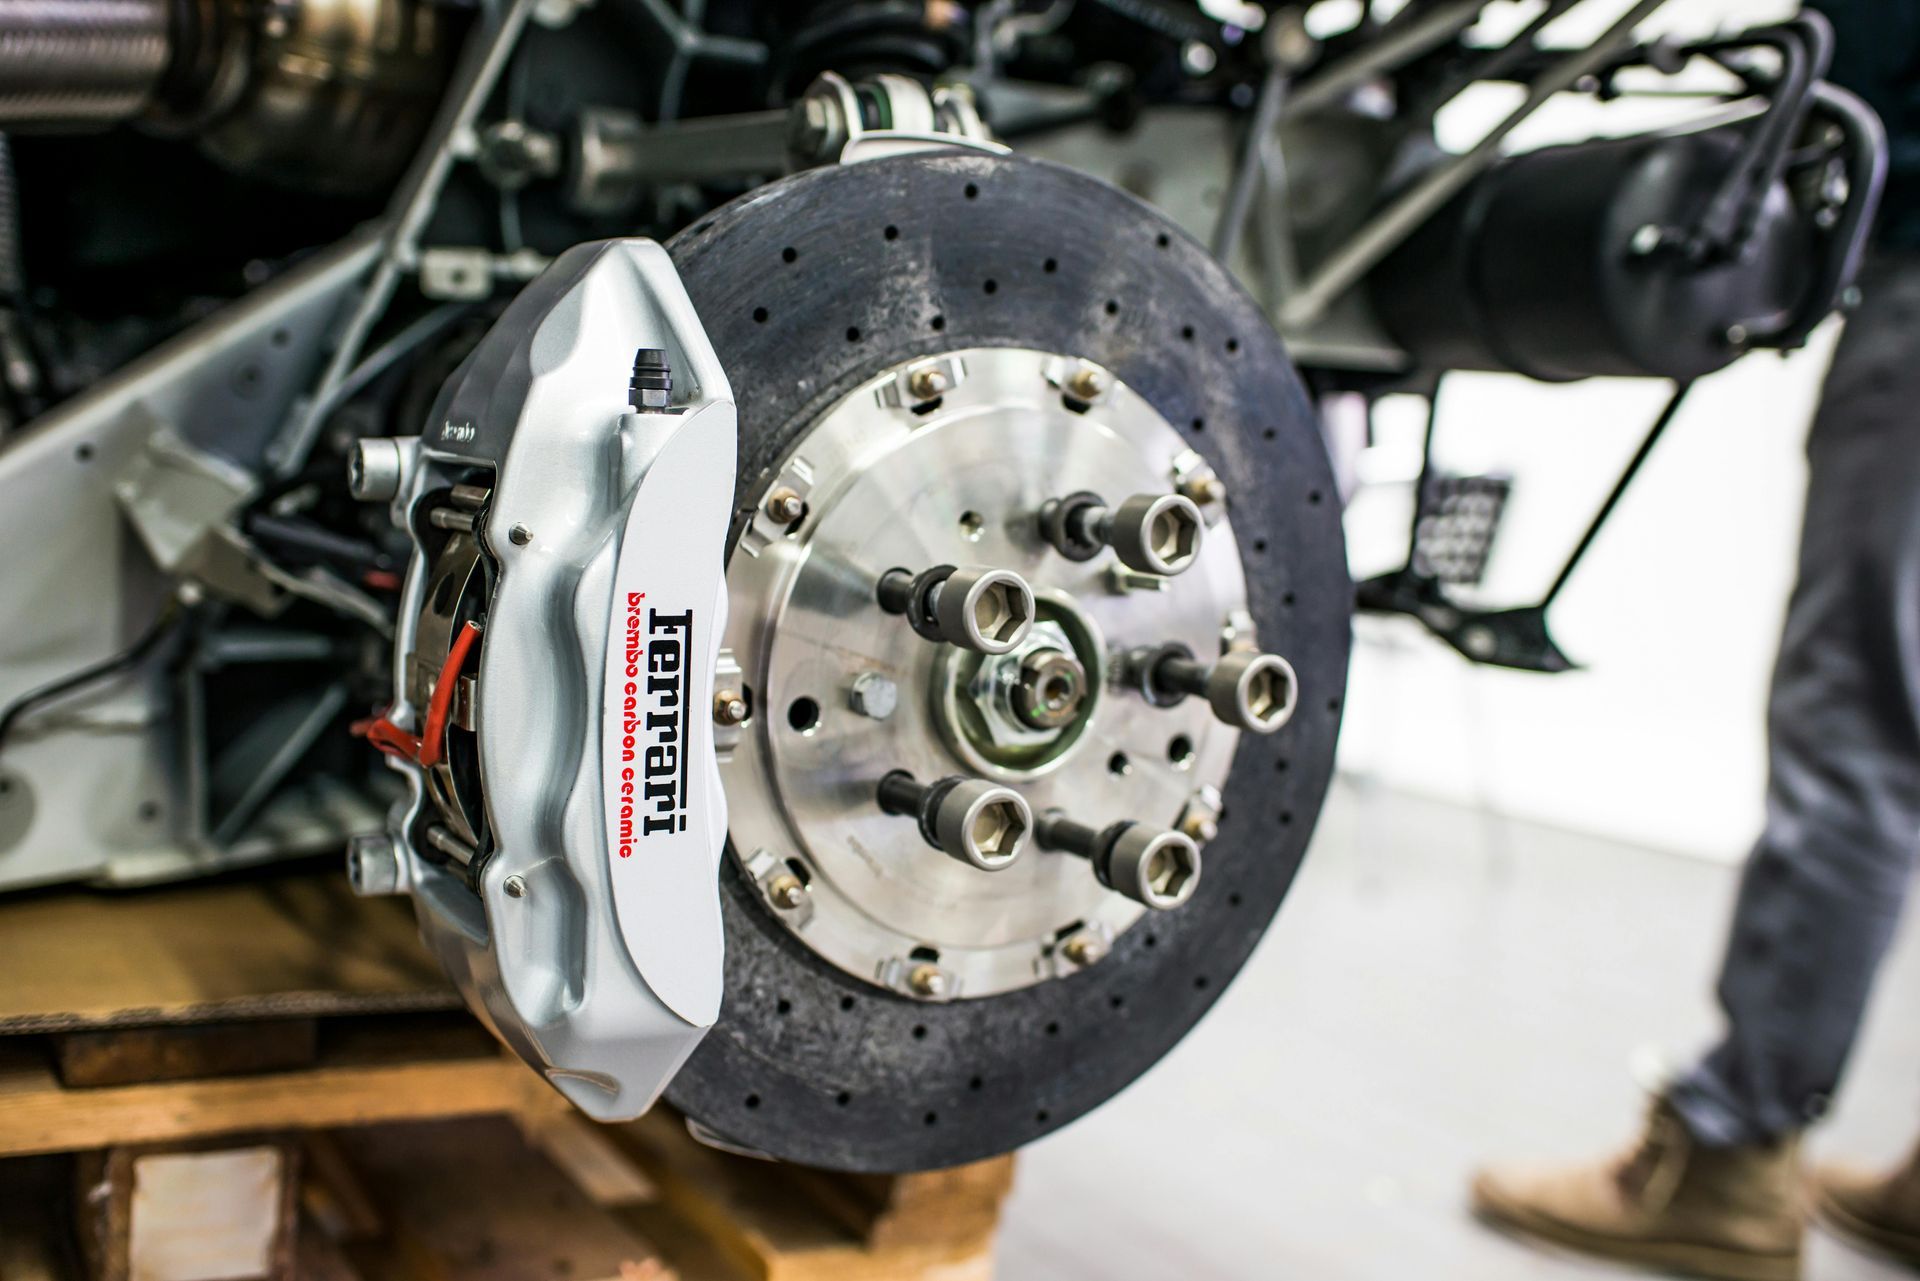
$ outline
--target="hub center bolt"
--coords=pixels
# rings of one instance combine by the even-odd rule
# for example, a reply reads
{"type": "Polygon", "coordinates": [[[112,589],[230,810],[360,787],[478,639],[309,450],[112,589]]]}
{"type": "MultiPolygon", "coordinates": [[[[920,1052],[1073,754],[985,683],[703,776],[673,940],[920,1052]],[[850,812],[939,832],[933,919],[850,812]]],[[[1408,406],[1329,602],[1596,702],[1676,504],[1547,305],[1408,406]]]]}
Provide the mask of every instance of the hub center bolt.
{"type": "Polygon", "coordinates": [[[961,862],[981,870],[998,871],[1010,866],[1018,857],[1033,826],[1033,816],[1024,796],[1010,788],[955,774],[925,785],[905,771],[895,771],[881,780],[876,799],[885,813],[915,818],[925,842],[961,862]]]}
{"type": "Polygon", "coordinates": [[[1020,574],[979,566],[937,566],[916,575],[905,569],[892,569],[881,577],[877,590],[878,604],[888,613],[906,616],[916,635],[990,655],[1009,653],[1025,639],[1036,615],[1033,591],[1020,574]]]}
{"type": "Polygon", "coordinates": [[[1035,824],[1035,839],[1042,848],[1068,853],[1088,860],[1100,884],[1154,910],[1170,910],[1188,902],[1197,887],[1201,871],[1201,853],[1194,841],[1182,833],[1126,820],[1098,830],[1075,821],[1056,810],[1040,815],[1035,824]]]}
{"type": "Polygon", "coordinates": [[[1110,545],[1123,566],[1138,572],[1164,576],[1180,575],[1198,559],[1206,525],[1198,505],[1181,494],[1136,494],[1112,509],[1099,494],[1083,491],[1044,503],[1039,516],[1040,536],[1061,554],[1074,561],[1088,561],[1110,545]]]}
{"type": "Polygon", "coordinates": [[[1074,656],[1057,649],[1047,648],[1034,651],[1022,661],[1010,693],[1013,710],[1022,723],[1035,729],[1056,729],[1071,723],[1080,712],[1087,690],[1086,670],[1074,656]]]}
{"type": "Polygon", "coordinates": [[[1298,702],[1297,677],[1289,662],[1278,655],[1248,651],[1229,652],[1210,666],[1197,661],[1184,645],[1175,644],[1131,651],[1122,660],[1123,679],[1157,707],[1173,707],[1189,695],[1203,698],[1219,721],[1247,732],[1266,734],[1276,732],[1292,717],[1298,702]]]}

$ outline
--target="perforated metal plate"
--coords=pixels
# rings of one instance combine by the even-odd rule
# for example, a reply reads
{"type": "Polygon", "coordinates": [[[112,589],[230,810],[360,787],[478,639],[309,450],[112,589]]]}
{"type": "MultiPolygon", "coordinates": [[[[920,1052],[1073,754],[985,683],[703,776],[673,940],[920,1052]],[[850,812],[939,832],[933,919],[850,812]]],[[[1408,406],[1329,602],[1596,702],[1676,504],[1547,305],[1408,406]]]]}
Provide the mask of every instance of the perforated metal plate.
{"type": "Polygon", "coordinates": [[[668,246],[735,389],[741,416],[740,494],[755,495],[821,412],[881,370],[914,357],[987,346],[1080,355],[1109,369],[1176,426],[1225,480],[1261,645],[1287,655],[1299,673],[1303,706],[1279,734],[1243,737],[1228,779],[1220,835],[1206,847],[1206,877],[1191,903],[1128,928],[1105,960],[1069,977],[978,999],[931,1004],[884,992],[819,958],[779,923],[734,858],[722,869],[728,948],[723,1016],[670,1088],[668,1100],[719,1136],[780,1158],[839,1170],[894,1171],[951,1165],[1008,1150],[1072,1120],[1132,1082],[1180,1039],[1235,975],[1273,917],[1296,871],[1330,776],[1348,660],[1351,597],[1333,480],[1311,405],[1265,318],[1202,247],[1125,193],[1055,165],[955,152],[902,157],[810,172],[754,192],[687,229],[668,246]]]}

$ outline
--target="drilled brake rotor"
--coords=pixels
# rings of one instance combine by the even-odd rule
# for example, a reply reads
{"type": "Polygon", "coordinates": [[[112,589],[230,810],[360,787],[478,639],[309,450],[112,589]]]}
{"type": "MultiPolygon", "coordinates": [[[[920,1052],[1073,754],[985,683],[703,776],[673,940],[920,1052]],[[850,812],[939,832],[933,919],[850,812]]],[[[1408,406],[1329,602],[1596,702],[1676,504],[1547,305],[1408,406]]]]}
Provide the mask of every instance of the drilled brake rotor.
{"type": "Polygon", "coordinates": [[[1147,1070],[1201,1016],[1244,962],[1290,886],[1329,779],[1345,679],[1351,594],[1328,460],[1301,384],[1261,314],[1202,248],[1130,196],[1066,169],[1020,159],[944,152],[817,170],[754,192],[691,227],[668,246],[736,391],[741,423],[740,509],[728,571],[736,622],[765,595],[766,634],[742,645],[755,711],[736,759],[730,791],[735,846],[722,872],[728,953],[723,1017],[669,1089],[670,1101],[718,1136],[783,1159],[838,1169],[893,1171],[949,1165],[1008,1150],[1087,1112],[1147,1070]],[[871,609],[863,590],[839,593],[828,563],[848,581],[931,557],[960,558],[973,543],[989,561],[1020,558],[1065,648],[1078,635],[1095,674],[1106,645],[1177,639],[1202,653],[1233,614],[1297,669],[1301,708],[1277,735],[1233,735],[1194,703],[1159,713],[1104,685],[1085,739],[1030,767],[1022,744],[968,735],[972,711],[944,721],[939,699],[972,679],[871,609]],[[1029,852],[1015,869],[991,874],[948,864],[865,807],[866,776],[898,755],[920,772],[991,773],[1051,804],[1171,825],[1186,793],[1206,779],[1223,784],[1224,811],[1195,897],[1172,912],[1148,913],[1100,889],[1065,855],[1029,852]],[[1037,551],[1022,514],[1077,466],[1109,485],[1172,483],[1171,468],[1210,465],[1226,486],[1231,516],[1210,529],[1206,562],[1136,609],[1102,577],[1110,568],[1037,551]],[[847,468],[841,504],[793,523],[795,570],[785,578],[766,569],[764,501],[838,431],[863,442],[896,431],[903,445],[847,468]],[[963,386],[927,435],[868,411],[868,400],[925,360],[974,362],[980,404],[968,419],[963,386]],[[791,858],[837,898],[834,929],[798,922],[767,899],[767,860],[791,858]],[[923,936],[966,986],[931,1000],[891,981],[883,959],[923,936]],[[1043,380],[1064,362],[1090,362],[1124,393],[1077,424],[1043,380]],[[898,677],[911,714],[882,722],[847,712],[846,683],[872,667],[898,677]],[[1103,956],[1084,967],[1049,962],[1053,930],[1098,922],[1103,956]],[[941,477],[939,432],[952,432],[952,481],[941,477]],[[1129,752],[1154,768],[1132,774],[1106,765],[1129,752]],[[872,514],[890,500],[902,503],[897,520],[872,514]]]}

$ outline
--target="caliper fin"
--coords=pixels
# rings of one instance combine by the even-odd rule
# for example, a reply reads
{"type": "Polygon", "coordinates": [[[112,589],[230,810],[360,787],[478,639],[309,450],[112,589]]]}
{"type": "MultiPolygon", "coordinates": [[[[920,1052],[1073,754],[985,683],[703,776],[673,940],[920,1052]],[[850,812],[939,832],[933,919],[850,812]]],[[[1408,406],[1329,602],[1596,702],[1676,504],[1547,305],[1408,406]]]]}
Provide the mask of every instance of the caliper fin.
{"type": "Polygon", "coordinates": [[[673,426],[661,440],[656,414],[630,414],[621,426],[624,457],[642,472],[629,501],[616,560],[603,692],[602,770],[613,906],[630,955],[656,996],[690,1023],[709,1025],[717,1018],[722,988],[722,934],[717,875],[726,833],[726,811],[713,742],[713,678],[727,607],[722,560],[732,502],[736,427],[732,403],[713,403],[673,426]]]}

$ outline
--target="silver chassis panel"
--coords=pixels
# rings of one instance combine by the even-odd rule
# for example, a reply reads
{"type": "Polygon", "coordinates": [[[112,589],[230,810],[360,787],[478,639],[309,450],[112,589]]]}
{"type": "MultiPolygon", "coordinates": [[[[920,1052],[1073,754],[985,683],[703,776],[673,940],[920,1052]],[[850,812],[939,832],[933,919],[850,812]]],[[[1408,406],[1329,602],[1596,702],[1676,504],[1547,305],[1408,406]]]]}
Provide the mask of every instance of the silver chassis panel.
{"type": "MultiPolygon", "coordinates": [[[[379,230],[374,228],[327,251],[169,342],[38,421],[0,449],[0,536],[16,553],[0,587],[0,703],[122,650],[145,629],[171,587],[123,518],[115,487],[160,428],[224,462],[252,470],[322,363],[325,340],[379,251],[379,230]]],[[[76,879],[120,886],[170,880],[339,846],[349,834],[378,827],[379,814],[353,789],[319,780],[286,791],[228,845],[214,845],[194,804],[201,781],[191,776],[195,723],[165,678],[163,651],[139,669],[21,719],[0,752],[0,891],[76,879]]]]}

